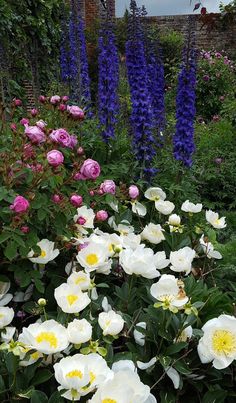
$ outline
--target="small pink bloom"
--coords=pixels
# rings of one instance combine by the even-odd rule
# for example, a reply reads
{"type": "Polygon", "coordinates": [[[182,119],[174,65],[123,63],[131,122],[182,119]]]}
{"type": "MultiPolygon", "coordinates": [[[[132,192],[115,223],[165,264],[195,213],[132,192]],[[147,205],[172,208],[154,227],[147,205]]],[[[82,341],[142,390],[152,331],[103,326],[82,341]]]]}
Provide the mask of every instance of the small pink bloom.
{"type": "Polygon", "coordinates": [[[139,190],[137,186],[135,185],[131,185],[129,188],[129,195],[131,199],[134,199],[138,197],[139,195],[139,190]]]}
{"type": "Polygon", "coordinates": [[[36,126],[43,130],[47,125],[47,123],[45,122],[46,121],[40,120],[36,122],[36,126]]]}
{"type": "Polygon", "coordinates": [[[44,133],[39,127],[35,126],[25,126],[25,133],[30,140],[33,144],[39,144],[46,141],[46,137],[44,133]]]}
{"type": "Polygon", "coordinates": [[[34,109],[31,109],[30,114],[31,112],[32,117],[34,117],[38,114],[38,110],[36,108],[32,108],[34,109]]]}
{"type": "Polygon", "coordinates": [[[76,136],[75,135],[71,135],[70,138],[70,143],[69,148],[73,149],[77,145],[77,141],[78,141],[76,136]]]}
{"type": "Polygon", "coordinates": [[[15,123],[11,123],[10,126],[11,129],[14,133],[17,129],[17,125],[15,123]]]}
{"type": "Polygon", "coordinates": [[[39,97],[39,101],[40,103],[44,103],[48,100],[47,99],[45,96],[41,95],[39,97]]]}
{"type": "Polygon", "coordinates": [[[17,107],[22,105],[22,101],[19,99],[13,99],[13,103],[15,107],[16,106],[17,107]]]}
{"type": "Polygon", "coordinates": [[[47,153],[47,159],[49,164],[55,167],[57,167],[62,164],[64,160],[64,156],[60,151],[56,150],[52,150],[47,153]]]}
{"type": "Polygon", "coordinates": [[[97,212],[96,215],[96,220],[99,221],[106,221],[108,217],[108,214],[105,210],[101,210],[97,212]]]}
{"type": "Polygon", "coordinates": [[[116,186],[114,181],[112,180],[105,180],[100,186],[100,190],[104,193],[106,193],[115,194],[116,192],[116,186]]]}
{"type": "Polygon", "coordinates": [[[67,96],[63,96],[62,99],[63,102],[67,102],[69,100],[69,96],[65,95],[67,96]]]}
{"type": "Polygon", "coordinates": [[[78,120],[83,120],[85,115],[84,116],[84,111],[80,108],[77,106],[73,106],[75,105],[69,106],[68,104],[67,109],[67,110],[73,119],[78,120]]]}
{"type": "Polygon", "coordinates": [[[77,150],[77,154],[80,156],[84,155],[84,151],[83,147],[79,147],[77,150]]]}
{"type": "Polygon", "coordinates": [[[74,174],[73,178],[75,179],[73,180],[79,181],[80,180],[84,180],[85,179],[81,173],[79,172],[75,174],[74,174]]]}
{"type": "Polygon", "coordinates": [[[61,99],[60,96],[56,95],[52,96],[50,99],[50,103],[54,105],[60,102],[61,99]]]}
{"type": "Polygon", "coordinates": [[[58,110],[62,112],[64,112],[67,108],[65,104],[61,104],[58,106],[58,110]]]}
{"type": "Polygon", "coordinates": [[[76,222],[76,223],[80,225],[84,225],[86,223],[86,219],[83,217],[79,217],[76,222]]]}
{"type": "Polygon", "coordinates": [[[28,164],[27,167],[32,170],[32,171],[36,173],[43,172],[43,165],[39,163],[35,163],[33,164],[28,164]]]}
{"type": "Polygon", "coordinates": [[[27,143],[24,145],[24,149],[23,154],[24,159],[30,159],[35,156],[35,152],[32,145],[33,144],[27,143]]]}
{"type": "Polygon", "coordinates": [[[20,124],[24,125],[28,125],[29,124],[29,120],[27,118],[23,118],[20,120],[20,124]]]}
{"type": "Polygon", "coordinates": [[[59,194],[54,194],[51,199],[52,199],[52,200],[55,204],[59,204],[62,200],[62,196],[58,195],[59,194]]]}
{"type": "Polygon", "coordinates": [[[82,196],[78,195],[72,195],[70,198],[70,200],[71,204],[75,207],[80,207],[83,202],[83,200],[82,196]]]}
{"type": "Polygon", "coordinates": [[[80,174],[83,176],[80,178],[85,180],[88,179],[95,179],[99,176],[101,171],[100,166],[97,161],[90,159],[86,159],[88,160],[85,160],[80,169],[80,174]]]}
{"type": "Polygon", "coordinates": [[[29,227],[25,225],[26,226],[23,226],[20,228],[21,232],[25,234],[29,233],[30,229],[29,227]]]}
{"type": "Polygon", "coordinates": [[[27,199],[22,196],[17,196],[14,200],[12,206],[11,204],[10,209],[17,213],[23,213],[27,211],[30,205],[27,199]]]}
{"type": "Polygon", "coordinates": [[[96,193],[92,190],[89,191],[90,196],[92,196],[92,198],[95,194],[96,193]]]}

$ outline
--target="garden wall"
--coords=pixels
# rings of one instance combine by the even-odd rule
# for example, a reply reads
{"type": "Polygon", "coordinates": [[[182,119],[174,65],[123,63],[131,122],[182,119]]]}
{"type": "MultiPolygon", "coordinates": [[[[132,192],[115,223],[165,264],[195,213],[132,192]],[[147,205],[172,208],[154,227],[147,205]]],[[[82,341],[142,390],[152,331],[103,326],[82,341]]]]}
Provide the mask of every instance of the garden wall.
{"type": "MultiPolygon", "coordinates": [[[[224,49],[226,51],[231,55],[236,55],[236,25],[230,25],[223,29],[220,19],[222,14],[212,14],[212,18],[208,21],[213,23],[211,27],[208,25],[204,25],[200,15],[196,15],[192,17],[195,19],[196,25],[196,40],[198,48],[210,49],[214,48],[218,50],[224,49]]],[[[181,32],[184,34],[187,32],[188,27],[188,23],[189,15],[175,15],[173,16],[167,16],[147,17],[148,22],[151,24],[158,25],[161,30],[166,30],[170,29],[181,32]]]]}

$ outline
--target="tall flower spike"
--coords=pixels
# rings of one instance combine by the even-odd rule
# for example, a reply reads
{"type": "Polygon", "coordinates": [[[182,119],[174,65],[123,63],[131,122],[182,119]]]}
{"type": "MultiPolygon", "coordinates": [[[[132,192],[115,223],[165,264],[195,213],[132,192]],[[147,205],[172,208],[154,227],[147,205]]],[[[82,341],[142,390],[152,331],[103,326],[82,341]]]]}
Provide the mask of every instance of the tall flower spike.
{"type": "Polygon", "coordinates": [[[155,175],[156,171],[152,166],[152,162],[155,155],[155,140],[152,132],[153,126],[152,104],[148,86],[148,80],[147,67],[143,34],[139,20],[140,10],[138,9],[135,1],[131,0],[130,7],[131,11],[129,29],[129,38],[126,44],[126,63],[131,96],[132,109],[131,118],[131,124],[133,136],[133,146],[136,157],[141,166],[141,174],[148,182],[155,175]]]}
{"type": "Polygon", "coordinates": [[[62,82],[68,82],[70,78],[70,68],[69,47],[70,47],[69,40],[69,33],[68,24],[67,20],[65,16],[65,8],[64,6],[62,10],[63,18],[61,26],[61,37],[60,56],[60,60],[61,78],[62,82]]]}
{"type": "Polygon", "coordinates": [[[196,110],[195,105],[195,100],[196,96],[195,92],[196,86],[196,51],[194,47],[195,41],[192,32],[192,24],[190,19],[189,29],[186,48],[184,48],[183,55],[183,60],[181,70],[179,74],[176,102],[176,130],[173,139],[173,150],[175,159],[181,161],[187,167],[191,167],[192,163],[192,156],[195,150],[194,139],[194,123],[196,110]]]}
{"type": "Polygon", "coordinates": [[[111,138],[114,138],[115,134],[115,126],[119,109],[118,95],[119,73],[119,59],[118,52],[115,41],[115,36],[113,30],[113,25],[109,13],[109,6],[108,9],[107,21],[103,25],[101,30],[98,44],[99,46],[99,55],[98,60],[99,70],[98,93],[98,112],[100,127],[102,127],[102,137],[107,144],[111,138]]]}

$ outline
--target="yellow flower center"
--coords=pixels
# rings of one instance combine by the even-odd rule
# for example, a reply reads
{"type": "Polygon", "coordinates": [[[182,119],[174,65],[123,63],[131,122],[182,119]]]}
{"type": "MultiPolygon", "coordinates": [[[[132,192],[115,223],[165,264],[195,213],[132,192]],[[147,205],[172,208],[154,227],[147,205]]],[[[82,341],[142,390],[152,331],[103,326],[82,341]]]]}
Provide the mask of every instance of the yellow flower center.
{"type": "Polygon", "coordinates": [[[97,264],[99,260],[97,255],[92,253],[92,254],[87,255],[86,258],[86,263],[89,265],[95,265],[97,264]]]}
{"type": "Polygon", "coordinates": [[[102,403],[117,403],[117,400],[112,399],[108,398],[104,399],[103,398],[102,403]]]}
{"type": "Polygon", "coordinates": [[[216,353],[221,354],[225,354],[226,356],[232,353],[236,353],[236,336],[231,332],[227,330],[216,330],[213,335],[212,340],[213,348],[216,353]]]}
{"type": "Polygon", "coordinates": [[[77,285],[83,283],[86,279],[81,276],[82,277],[79,277],[73,282],[77,285]]]}
{"type": "Polygon", "coordinates": [[[69,295],[66,297],[68,302],[70,306],[74,304],[78,299],[78,296],[76,295],[71,295],[73,294],[69,295]]]}
{"type": "Polygon", "coordinates": [[[82,379],[83,375],[83,373],[79,370],[74,370],[70,371],[70,372],[66,374],[66,377],[71,378],[73,378],[77,377],[81,379],[82,379]]]}
{"type": "Polygon", "coordinates": [[[34,352],[36,353],[31,354],[31,356],[33,360],[37,360],[38,359],[40,355],[39,356],[39,352],[34,352]]]}
{"type": "Polygon", "coordinates": [[[41,250],[41,254],[40,257],[44,258],[46,255],[46,251],[45,250],[41,250]]]}
{"type": "Polygon", "coordinates": [[[96,375],[91,371],[89,372],[90,378],[90,384],[91,384],[95,381],[96,377],[96,375]]]}
{"type": "Polygon", "coordinates": [[[0,318],[3,318],[5,316],[2,314],[0,314],[0,318]]]}
{"type": "Polygon", "coordinates": [[[39,335],[35,337],[37,343],[41,343],[47,341],[45,342],[49,343],[51,348],[57,348],[58,344],[58,340],[53,332],[42,332],[38,334],[39,335]]]}

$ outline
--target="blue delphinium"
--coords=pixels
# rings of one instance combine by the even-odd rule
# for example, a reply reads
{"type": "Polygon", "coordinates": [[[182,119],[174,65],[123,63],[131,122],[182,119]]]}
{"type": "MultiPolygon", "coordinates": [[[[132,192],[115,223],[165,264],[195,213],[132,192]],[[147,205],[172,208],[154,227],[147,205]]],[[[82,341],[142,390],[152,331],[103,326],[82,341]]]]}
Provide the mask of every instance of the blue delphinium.
{"type": "Polygon", "coordinates": [[[194,137],[194,125],[196,110],[195,106],[196,92],[196,51],[193,46],[191,39],[191,33],[188,40],[188,46],[184,49],[182,66],[179,74],[176,101],[176,129],[173,141],[173,150],[175,159],[181,161],[187,167],[191,167],[192,163],[192,156],[195,150],[194,137]]]}
{"type": "Polygon", "coordinates": [[[112,23],[109,19],[101,30],[98,43],[99,54],[98,59],[99,74],[98,85],[98,114],[100,126],[102,129],[102,137],[107,144],[111,138],[114,138],[115,134],[115,125],[117,121],[117,117],[119,110],[118,94],[119,76],[119,58],[112,23]]]}
{"type": "Polygon", "coordinates": [[[81,86],[81,92],[82,98],[84,99],[86,106],[87,104],[88,107],[91,102],[90,82],[89,71],[87,52],[85,35],[84,30],[84,23],[83,19],[79,16],[78,27],[78,35],[80,47],[80,64],[81,86]]]}
{"type": "Polygon", "coordinates": [[[61,37],[60,56],[60,60],[61,78],[62,82],[68,82],[70,78],[70,65],[69,50],[68,25],[66,19],[63,19],[61,27],[61,37]]]}
{"type": "Polygon", "coordinates": [[[156,169],[152,168],[152,162],[156,153],[155,148],[155,140],[153,134],[153,118],[151,97],[149,92],[148,77],[148,73],[143,35],[139,21],[139,11],[135,1],[131,1],[130,7],[131,11],[129,33],[129,38],[126,44],[126,62],[128,78],[130,88],[132,108],[131,117],[131,124],[133,136],[133,148],[137,159],[140,163],[145,178],[149,180],[155,175],[156,169]]]}

